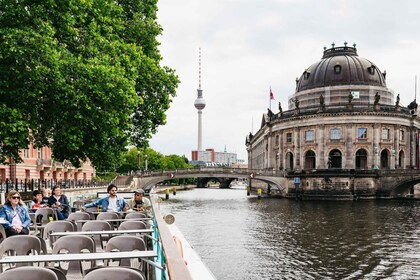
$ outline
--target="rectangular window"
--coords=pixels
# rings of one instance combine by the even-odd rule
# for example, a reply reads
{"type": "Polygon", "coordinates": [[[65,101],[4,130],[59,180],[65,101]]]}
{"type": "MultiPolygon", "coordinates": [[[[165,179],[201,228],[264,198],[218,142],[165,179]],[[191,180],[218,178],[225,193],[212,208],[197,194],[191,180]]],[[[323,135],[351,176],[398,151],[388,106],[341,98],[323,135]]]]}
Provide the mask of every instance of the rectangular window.
{"type": "Polygon", "coordinates": [[[29,156],[29,149],[24,149],[23,152],[23,156],[24,158],[28,158],[29,156]]]}
{"type": "Polygon", "coordinates": [[[43,159],[42,148],[38,148],[38,159],[43,159]]]}
{"type": "Polygon", "coordinates": [[[382,131],[382,139],[385,140],[389,140],[389,134],[390,130],[387,128],[383,128],[382,131]]]}
{"type": "Polygon", "coordinates": [[[367,139],[367,128],[358,128],[357,137],[359,139],[367,139]]]}
{"type": "Polygon", "coordinates": [[[287,133],[286,135],[286,139],[287,143],[291,143],[292,141],[292,133],[287,133]]]}
{"type": "Polygon", "coordinates": [[[307,142],[311,142],[315,141],[315,131],[313,130],[309,130],[305,131],[305,141],[307,142]]]}
{"type": "Polygon", "coordinates": [[[404,141],[404,130],[400,130],[399,139],[400,141],[404,141]]]}
{"type": "Polygon", "coordinates": [[[339,128],[332,128],[330,131],[330,140],[337,140],[341,139],[341,129],[339,128]]]}

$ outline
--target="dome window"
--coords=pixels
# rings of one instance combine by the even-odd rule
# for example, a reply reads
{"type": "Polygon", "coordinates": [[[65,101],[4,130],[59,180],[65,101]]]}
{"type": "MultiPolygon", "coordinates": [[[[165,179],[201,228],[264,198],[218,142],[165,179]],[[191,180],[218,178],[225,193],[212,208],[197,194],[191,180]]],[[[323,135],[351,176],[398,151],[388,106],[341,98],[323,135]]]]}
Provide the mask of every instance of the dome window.
{"type": "Polygon", "coordinates": [[[371,66],[367,68],[367,69],[369,73],[369,74],[374,75],[375,73],[375,68],[377,68],[373,65],[371,65],[371,66]]]}
{"type": "Polygon", "coordinates": [[[309,78],[310,74],[310,72],[309,71],[305,71],[303,74],[305,80],[307,80],[309,78]]]}
{"type": "Polygon", "coordinates": [[[341,72],[341,68],[342,70],[341,65],[335,65],[334,68],[334,73],[336,74],[340,74],[341,72]]]}

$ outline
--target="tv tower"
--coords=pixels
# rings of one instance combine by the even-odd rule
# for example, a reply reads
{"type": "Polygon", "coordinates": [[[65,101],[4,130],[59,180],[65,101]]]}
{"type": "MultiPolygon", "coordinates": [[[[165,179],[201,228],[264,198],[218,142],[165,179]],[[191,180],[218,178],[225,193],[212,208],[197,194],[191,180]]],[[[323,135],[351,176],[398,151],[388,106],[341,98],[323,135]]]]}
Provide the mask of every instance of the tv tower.
{"type": "Polygon", "coordinates": [[[206,104],[205,100],[203,98],[203,91],[201,88],[201,48],[199,48],[199,86],[197,90],[197,98],[194,103],[195,108],[198,110],[198,146],[197,150],[202,152],[202,110],[205,108],[206,104]]]}

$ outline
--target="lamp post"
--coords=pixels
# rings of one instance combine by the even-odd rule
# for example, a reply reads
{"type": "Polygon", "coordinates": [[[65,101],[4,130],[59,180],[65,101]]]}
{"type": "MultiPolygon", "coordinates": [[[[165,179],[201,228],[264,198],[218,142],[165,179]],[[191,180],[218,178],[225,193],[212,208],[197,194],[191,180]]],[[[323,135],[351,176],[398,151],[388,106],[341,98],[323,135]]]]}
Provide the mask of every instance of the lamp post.
{"type": "Polygon", "coordinates": [[[140,173],[141,171],[140,166],[141,168],[140,163],[140,150],[138,150],[137,155],[138,165],[138,169],[140,173]]]}
{"type": "Polygon", "coordinates": [[[146,153],[144,157],[145,157],[145,170],[147,173],[148,167],[148,156],[146,153]]]}

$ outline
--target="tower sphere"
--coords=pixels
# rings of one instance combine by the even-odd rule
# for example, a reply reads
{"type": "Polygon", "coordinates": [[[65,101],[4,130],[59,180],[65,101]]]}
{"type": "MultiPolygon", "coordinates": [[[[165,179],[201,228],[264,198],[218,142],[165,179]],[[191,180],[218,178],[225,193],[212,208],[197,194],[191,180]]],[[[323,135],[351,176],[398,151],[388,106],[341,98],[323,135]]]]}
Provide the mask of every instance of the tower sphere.
{"type": "Polygon", "coordinates": [[[206,104],[205,100],[202,98],[197,98],[194,103],[195,108],[199,110],[201,110],[205,108],[206,104]]]}

